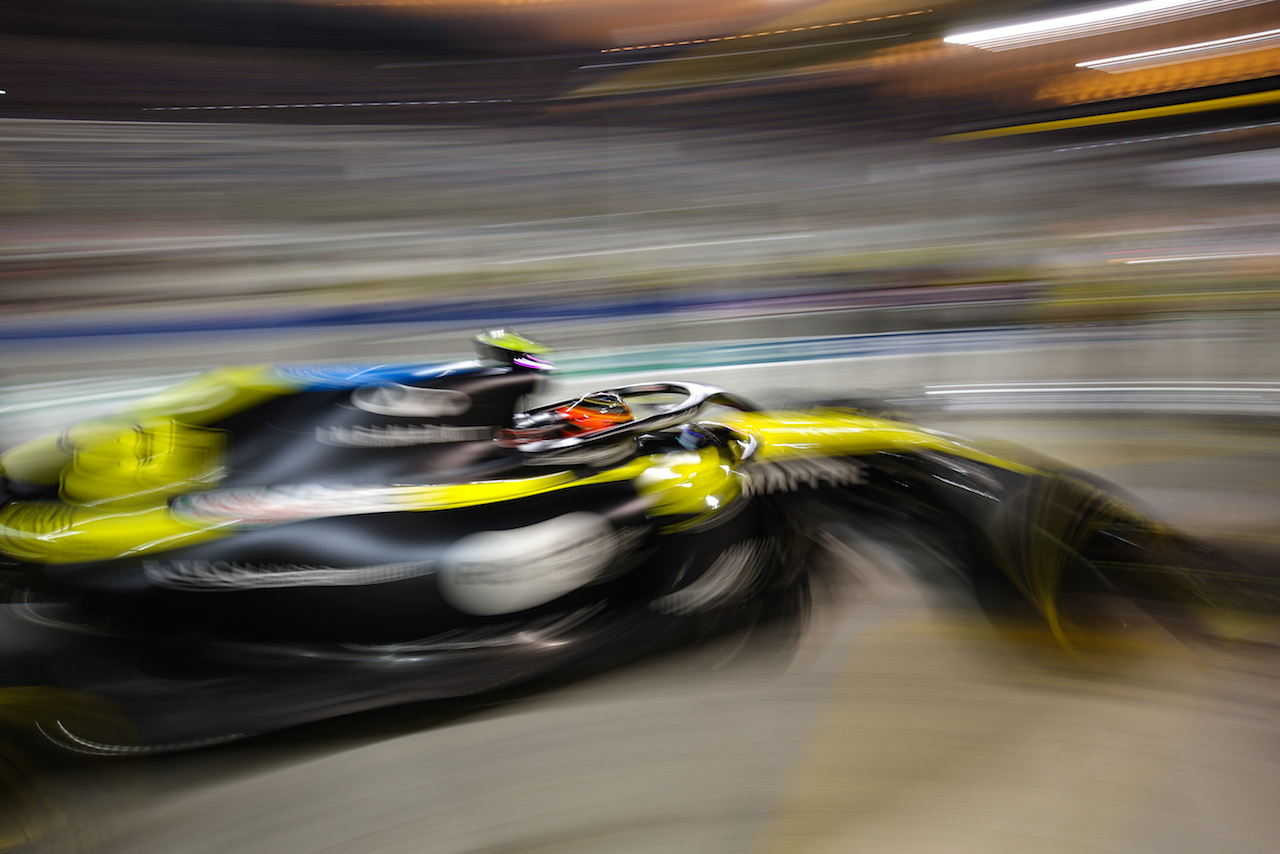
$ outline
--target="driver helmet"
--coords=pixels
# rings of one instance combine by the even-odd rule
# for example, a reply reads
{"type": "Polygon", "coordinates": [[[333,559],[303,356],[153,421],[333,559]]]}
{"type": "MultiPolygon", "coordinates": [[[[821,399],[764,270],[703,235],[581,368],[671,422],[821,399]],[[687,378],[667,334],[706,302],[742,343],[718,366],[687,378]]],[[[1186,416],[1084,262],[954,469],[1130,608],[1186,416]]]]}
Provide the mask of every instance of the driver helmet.
{"type": "Polygon", "coordinates": [[[481,359],[507,366],[535,370],[550,370],[555,366],[547,357],[551,352],[551,348],[533,341],[514,331],[503,328],[496,328],[479,333],[472,340],[481,359]]]}
{"type": "Polygon", "coordinates": [[[634,418],[630,408],[620,395],[614,392],[606,391],[589,394],[566,406],[558,407],[555,411],[562,420],[564,435],[573,435],[595,432],[631,422],[634,418]]]}

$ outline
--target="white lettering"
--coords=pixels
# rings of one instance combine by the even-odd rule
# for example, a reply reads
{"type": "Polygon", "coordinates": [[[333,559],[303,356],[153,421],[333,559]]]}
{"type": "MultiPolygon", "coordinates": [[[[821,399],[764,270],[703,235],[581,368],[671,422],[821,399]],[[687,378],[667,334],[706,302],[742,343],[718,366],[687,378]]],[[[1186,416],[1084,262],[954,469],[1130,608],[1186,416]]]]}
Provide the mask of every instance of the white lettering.
{"type": "Polygon", "coordinates": [[[815,457],[769,463],[754,464],[747,468],[743,492],[747,495],[786,493],[808,488],[813,489],[825,486],[848,486],[866,483],[866,466],[859,462],[841,458],[815,457]]]}
{"type": "Polygon", "coordinates": [[[441,425],[420,424],[416,425],[337,426],[316,428],[316,439],[326,445],[341,447],[395,447],[483,440],[491,438],[493,432],[487,427],[461,427],[441,425]]]}

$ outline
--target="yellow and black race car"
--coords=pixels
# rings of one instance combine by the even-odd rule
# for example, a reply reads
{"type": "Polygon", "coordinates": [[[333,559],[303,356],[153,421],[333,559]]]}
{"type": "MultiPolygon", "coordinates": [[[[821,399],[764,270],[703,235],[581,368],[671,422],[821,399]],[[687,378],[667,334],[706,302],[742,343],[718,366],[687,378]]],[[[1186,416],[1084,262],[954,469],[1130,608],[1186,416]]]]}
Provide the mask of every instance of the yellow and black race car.
{"type": "Polygon", "coordinates": [[[736,394],[697,383],[661,382],[627,385],[532,409],[522,406],[550,367],[543,346],[498,329],[478,337],[480,359],[445,365],[222,368],[146,400],[119,416],[86,422],[3,454],[4,502],[0,509],[0,569],[10,603],[0,613],[0,685],[53,697],[108,701],[128,728],[95,731],[91,716],[57,715],[60,701],[42,702],[34,725],[46,739],[77,752],[111,754],[190,747],[395,703],[460,696],[598,669],[806,609],[814,531],[847,520],[899,531],[947,555],[974,598],[989,608],[1021,603],[1061,636],[1069,628],[1062,597],[1089,591],[1195,596],[1201,579],[1185,567],[1180,540],[1084,475],[990,453],[952,436],[848,406],[764,412],[736,394]]]}

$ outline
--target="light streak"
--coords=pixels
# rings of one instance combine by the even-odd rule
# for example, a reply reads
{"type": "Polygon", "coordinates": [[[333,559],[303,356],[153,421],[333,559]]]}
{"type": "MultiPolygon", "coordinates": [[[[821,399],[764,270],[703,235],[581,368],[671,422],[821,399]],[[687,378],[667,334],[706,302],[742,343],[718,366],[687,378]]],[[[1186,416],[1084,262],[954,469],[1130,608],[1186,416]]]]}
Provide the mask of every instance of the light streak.
{"type": "Polygon", "coordinates": [[[632,45],[602,49],[600,53],[607,53],[704,44],[725,41],[818,30],[909,17],[929,13],[933,9],[922,9],[909,12],[796,27],[767,30],[741,34],[632,45]]]}
{"type": "Polygon", "coordinates": [[[1280,120],[1276,121],[1241,125],[1227,127],[1135,138],[1059,148],[1054,151],[1060,153],[1111,147],[1122,145],[1164,141],[1225,133],[1239,132],[1269,127],[1280,126],[1280,120]]]}
{"type": "Polygon", "coordinates": [[[910,36],[912,32],[899,32],[882,35],[772,47],[765,47],[710,54],[672,56],[583,65],[582,70],[606,68],[635,67],[653,64],[712,60],[717,61],[725,58],[821,48],[870,42],[910,36]]]}
{"type": "Polygon", "coordinates": [[[1104,382],[1066,383],[1048,383],[1037,385],[988,386],[970,387],[935,387],[924,392],[929,396],[969,394],[979,395],[994,394],[1069,393],[1084,393],[1107,392],[1119,393],[1150,392],[1176,393],[1241,392],[1268,392],[1280,390],[1275,383],[1215,383],[1211,385],[1185,385],[1175,381],[1157,381],[1138,385],[1115,385],[1104,382]]]}
{"type": "Polygon", "coordinates": [[[1189,60],[1197,60],[1212,57],[1226,56],[1258,50],[1280,44],[1280,28],[1248,34],[1167,48],[1080,62],[1075,67],[1106,71],[1118,70],[1127,71],[1159,67],[1189,60]]]}
{"type": "Polygon", "coordinates": [[[330,102],[279,104],[229,105],[163,106],[142,108],[146,111],[185,111],[210,110],[278,109],[371,107],[400,106],[417,106],[496,104],[513,103],[513,99],[444,99],[434,100],[381,101],[371,102],[330,102]]]}
{"type": "Polygon", "coordinates": [[[947,43],[971,46],[993,51],[1007,50],[1133,28],[1263,3],[1269,0],[1143,0],[1135,2],[1049,18],[950,34],[943,39],[947,43]]]}
{"type": "Polygon", "coordinates": [[[787,234],[742,238],[722,239],[705,241],[630,247],[625,248],[533,257],[499,261],[498,264],[521,264],[547,261],[651,251],[660,251],[676,249],[782,240],[801,239],[814,237],[814,234],[787,234]]]}
{"type": "Polygon", "coordinates": [[[1174,256],[1140,259],[1124,260],[1124,264],[1146,264],[1176,262],[1200,260],[1214,260],[1244,258],[1265,257],[1280,255],[1280,251],[1263,251],[1261,252],[1246,252],[1211,254],[1174,256]]]}

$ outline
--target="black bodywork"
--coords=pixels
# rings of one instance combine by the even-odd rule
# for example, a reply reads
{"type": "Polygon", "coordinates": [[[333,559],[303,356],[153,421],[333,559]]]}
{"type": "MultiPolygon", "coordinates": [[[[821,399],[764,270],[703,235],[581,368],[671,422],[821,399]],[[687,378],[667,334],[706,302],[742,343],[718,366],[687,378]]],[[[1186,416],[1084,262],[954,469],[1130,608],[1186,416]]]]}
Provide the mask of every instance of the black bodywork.
{"type": "MultiPolygon", "coordinates": [[[[688,398],[654,405],[631,424],[592,436],[513,442],[512,426],[548,421],[554,406],[523,411],[541,372],[483,360],[475,363],[314,377],[217,417],[187,416],[222,441],[213,489],[180,491],[169,497],[167,513],[197,515],[217,536],[179,541],[171,548],[144,542],[90,560],[23,559],[10,539],[3,585],[12,603],[0,613],[0,683],[104,699],[119,713],[97,733],[84,716],[73,726],[45,711],[35,723],[49,740],[74,751],[104,754],[181,749],[397,703],[463,696],[600,670],[730,631],[746,631],[782,616],[802,619],[809,601],[816,543],[833,531],[892,532],[943,558],[950,579],[991,612],[1022,608],[1045,622],[1064,642],[1074,621],[1072,598],[1117,593],[1193,604],[1233,595],[1243,607],[1269,608],[1265,585],[1212,585],[1195,548],[1087,475],[1042,462],[1008,461],[921,428],[846,407],[770,416],[730,393],[694,384],[646,384],[620,390],[635,399],[688,398]],[[790,429],[822,453],[793,459],[786,450],[790,429]],[[430,500],[408,507],[390,504],[384,486],[413,499],[424,489],[430,500]],[[730,418],[704,419],[706,407],[724,408],[730,418]],[[770,435],[782,450],[759,447],[770,435]]],[[[5,501],[65,515],[57,496],[72,488],[67,479],[23,480],[8,472],[5,501]]]]}

